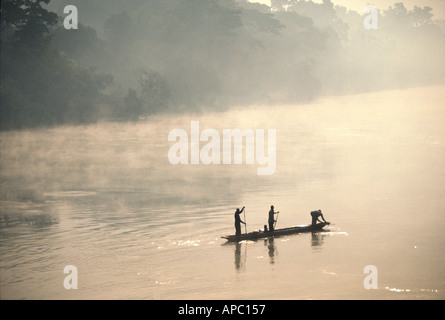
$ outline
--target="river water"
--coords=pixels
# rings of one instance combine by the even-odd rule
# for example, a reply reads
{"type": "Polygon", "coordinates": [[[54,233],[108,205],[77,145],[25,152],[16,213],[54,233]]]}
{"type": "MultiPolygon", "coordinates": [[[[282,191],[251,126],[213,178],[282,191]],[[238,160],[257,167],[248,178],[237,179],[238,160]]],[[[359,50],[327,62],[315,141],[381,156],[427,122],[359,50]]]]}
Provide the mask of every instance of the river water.
{"type": "Polygon", "coordinates": [[[226,112],[149,118],[138,123],[102,123],[84,126],[67,126],[50,129],[4,132],[0,134],[0,291],[1,299],[445,299],[445,195],[445,109],[445,87],[428,87],[350,96],[332,97],[305,105],[263,106],[235,109],[226,112]],[[224,165],[171,165],[168,159],[168,152],[173,143],[168,141],[169,132],[176,127],[190,132],[191,121],[199,121],[200,129],[276,129],[276,172],[272,175],[257,175],[258,164],[224,165]],[[320,209],[331,224],[324,232],[301,234],[229,245],[220,236],[234,233],[233,214],[237,207],[246,206],[246,231],[258,230],[266,224],[269,208],[272,203],[279,212],[277,228],[310,223],[310,211],[320,209]],[[69,265],[77,267],[78,288],[69,290],[64,287],[64,268],[69,265]],[[369,275],[377,289],[366,289],[369,275]],[[373,273],[364,273],[366,266],[374,266],[373,273]]]}

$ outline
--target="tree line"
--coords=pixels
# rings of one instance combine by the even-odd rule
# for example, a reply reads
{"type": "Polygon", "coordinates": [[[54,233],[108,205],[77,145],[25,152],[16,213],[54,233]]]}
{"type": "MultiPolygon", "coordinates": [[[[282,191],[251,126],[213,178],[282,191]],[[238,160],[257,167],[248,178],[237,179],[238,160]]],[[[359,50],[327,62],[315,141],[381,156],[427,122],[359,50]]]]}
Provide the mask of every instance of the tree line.
{"type": "Polygon", "coordinates": [[[273,1],[270,7],[242,0],[94,0],[3,0],[1,8],[0,130],[5,130],[65,124],[92,123],[100,120],[133,121],[158,113],[196,112],[222,110],[235,106],[258,104],[298,103],[310,101],[324,95],[362,92],[443,83],[445,77],[442,60],[445,49],[444,24],[434,18],[434,10],[429,7],[408,9],[402,2],[380,10],[378,30],[364,30],[363,15],[341,6],[334,6],[330,0],[317,3],[310,1],[273,1]],[[79,13],[79,29],[67,31],[63,26],[63,7],[71,4],[77,6],[79,13]]]}

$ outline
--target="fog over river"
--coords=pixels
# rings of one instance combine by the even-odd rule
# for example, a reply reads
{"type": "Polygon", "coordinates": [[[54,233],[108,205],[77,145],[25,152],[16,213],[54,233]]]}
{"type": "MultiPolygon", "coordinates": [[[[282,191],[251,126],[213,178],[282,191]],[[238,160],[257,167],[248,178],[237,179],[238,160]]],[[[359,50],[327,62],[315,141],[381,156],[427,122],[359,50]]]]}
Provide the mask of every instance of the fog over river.
{"type": "Polygon", "coordinates": [[[435,86],[323,98],[303,105],[254,106],[221,112],[154,116],[138,122],[100,122],[96,124],[0,132],[0,292],[2,299],[267,299],[382,299],[445,299],[444,250],[445,206],[445,110],[445,86],[435,86]],[[192,121],[199,121],[200,130],[213,129],[220,133],[225,129],[276,129],[276,171],[270,175],[257,175],[258,164],[171,164],[167,155],[174,142],[167,140],[171,130],[181,128],[190,133],[192,121]],[[236,208],[246,207],[247,231],[259,230],[266,223],[270,204],[280,211],[277,228],[310,223],[310,211],[320,209],[331,224],[324,232],[300,234],[228,245],[220,236],[235,233],[233,215],[236,208]],[[78,290],[66,290],[64,267],[74,265],[78,272],[78,290]],[[377,289],[365,289],[365,266],[375,266],[378,278],[377,289]]]}

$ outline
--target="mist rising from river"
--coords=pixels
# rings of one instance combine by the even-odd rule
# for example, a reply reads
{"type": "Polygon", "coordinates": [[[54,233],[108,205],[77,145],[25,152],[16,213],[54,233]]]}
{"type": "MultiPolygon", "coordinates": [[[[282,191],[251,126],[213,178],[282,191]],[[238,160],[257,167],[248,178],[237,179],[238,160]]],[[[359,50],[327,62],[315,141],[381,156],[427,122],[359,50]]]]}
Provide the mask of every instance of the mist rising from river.
{"type": "Polygon", "coordinates": [[[38,130],[2,132],[0,136],[1,151],[0,170],[0,274],[2,298],[144,298],[148,299],[195,298],[249,298],[258,299],[291,298],[442,298],[445,291],[443,237],[445,205],[443,198],[445,179],[444,87],[431,87],[325,99],[308,105],[258,106],[219,113],[153,117],[138,123],[103,123],[85,126],[70,126],[38,130]],[[173,128],[190,129],[191,120],[198,120],[201,128],[277,129],[277,169],[272,176],[257,176],[255,165],[170,165],[167,155],[172,143],[166,139],[173,128]],[[325,234],[307,234],[224,247],[220,236],[233,233],[233,214],[236,208],[246,206],[247,231],[257,230],[266,223],[268,208],[272,203],[280,212],[278,227],[310,223],[310,210],[321,209],[332,224],[325,234]],[[79,289],[74,292],[63,288],[63,269],[67,264],[79,267],[79,289]],[[374,264],[379,270],[379,290],[363,289],[363,267],[374,264]]]}

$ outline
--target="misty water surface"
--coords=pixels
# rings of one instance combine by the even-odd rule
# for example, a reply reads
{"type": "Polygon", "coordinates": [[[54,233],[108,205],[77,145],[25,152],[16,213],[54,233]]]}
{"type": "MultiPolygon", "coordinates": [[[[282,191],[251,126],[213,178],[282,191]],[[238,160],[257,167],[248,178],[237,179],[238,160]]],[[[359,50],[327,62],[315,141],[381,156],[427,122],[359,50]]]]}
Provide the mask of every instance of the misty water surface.
{"type": "Polygon", "coordinates": [[[444,86],[328,98],[307,105],[257,106],[218,113],[152,117],[137,123],[109,123],[1,133],[0,192],[0,291],[1,299],[91,299],[95,298],[144,299],[329,299],[341,298],[443,299],[445,290],[443,237],[445,206],[443,195],[445,176],[444,86]],[[167,141],[168,133],[176,127],[189,131],[191,120],[199,120],[201,128],[277,129],[277,169],[273,176],[257,176],[257,165],[170,165],[167,156],[171,142],[167,141]],[[220,236],[234,233],[233,214],[237,207],[246,206],[247,231],[257,230],[267,223],[267,212],[272,203],[279,212],[278,227],[310,223],[310,210],[321,209],[332,224],[325,233],[305,234],[237,244],[226,244],[220,236]],[[65,265],[78,267],[79,285],[78,290],[66,290],[63,285],[65,265]],[[367,264],[378,268],[378,290],[366,290],[363,284],[367,264]]]}

